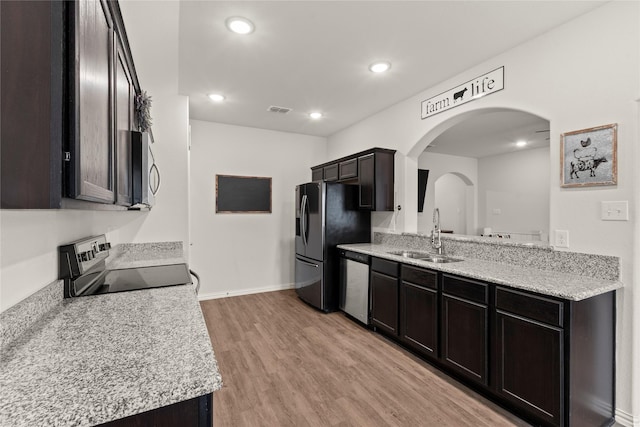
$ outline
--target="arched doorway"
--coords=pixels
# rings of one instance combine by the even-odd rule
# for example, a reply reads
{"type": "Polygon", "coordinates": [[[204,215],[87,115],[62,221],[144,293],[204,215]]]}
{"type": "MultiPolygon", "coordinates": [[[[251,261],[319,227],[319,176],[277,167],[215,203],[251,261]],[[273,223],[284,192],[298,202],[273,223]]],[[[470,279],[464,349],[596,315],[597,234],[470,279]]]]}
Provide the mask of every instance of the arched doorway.
{"type": "Polygon", "coordinates": [[[434,182],[434,207],[438,207],[440,214],[440,226],[443,232],[459,234],[470,234],[473,232],[472,228],[475,221],[475,193],[473,183],[463,174],[456,172],[450,172],[442,175],[434,182]]]}
{"type": "Polygon", "coordinates": [[[442,168],[436,173],[430,172],[424,213],[418,214],[416,230],[421,233],[428,233],[432,225],[432,212],[434,207],[438,207],[445,222],[457,234],[480,235],[485,228],[493,228],[519,240],[547,240],[549,230],[549,182],[550,156],[548,139],[550,126],[549,121],[527,112],[504,108],[491,108],[465,112],[450,118],[435,126],[419,140],[407,157],[415,159],[418,169],[442,168]],[[450,188],[449,192],[442,191],[444,202],[435,202],[435,190],[438,178],[449,172],[454,174],[447,177],[442,185],[450,188]],[[518,138],[528,143],[524,147],[516,146],[518,138]],[[430,165],[425,162],[427,157],[433,158],[430,165]]]}

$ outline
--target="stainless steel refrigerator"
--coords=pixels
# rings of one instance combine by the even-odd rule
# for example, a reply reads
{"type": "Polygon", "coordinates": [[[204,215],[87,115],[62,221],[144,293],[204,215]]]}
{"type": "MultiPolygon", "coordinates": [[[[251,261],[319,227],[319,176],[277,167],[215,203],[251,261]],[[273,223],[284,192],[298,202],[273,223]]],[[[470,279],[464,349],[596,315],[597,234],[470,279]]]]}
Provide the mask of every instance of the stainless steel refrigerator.
{"type": "Polygon", "coordinates": [[[370,242],[371,234],[371,215],[369,211],[361,211],[357,209],[358,186],[326,182],[313,182],[296,186],[295,285],[298,296],[304,301],[317,308],[326,312],[337,310],[339,301],[339,286],[340,261],[336,245],[346,243],[363,243],[370,242]]]}

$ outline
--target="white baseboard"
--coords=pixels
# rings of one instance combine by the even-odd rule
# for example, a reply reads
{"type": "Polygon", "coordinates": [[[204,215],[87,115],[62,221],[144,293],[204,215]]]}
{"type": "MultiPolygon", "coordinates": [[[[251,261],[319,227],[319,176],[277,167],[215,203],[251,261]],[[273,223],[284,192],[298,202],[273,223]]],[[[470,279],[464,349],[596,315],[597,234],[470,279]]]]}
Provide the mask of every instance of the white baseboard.
{"type": "Polygon", "coordinates": [[[295,283],[291,283],[289,284],[285,284],[269,286],[265,287],[236,290],[219,292],[209,293],[202,293],[198,295],[198,300],[200,301],[223,298],[230,297],[260,293],[276,291],[286,290],[295,288],[295,283]]]}
{"type": "Polygon", "coordinates": [[[622,410],[617,408],[615,412],[615,418],[616,424],[626,427],[640,427],[640,418],[634,416],[622,410]]]}

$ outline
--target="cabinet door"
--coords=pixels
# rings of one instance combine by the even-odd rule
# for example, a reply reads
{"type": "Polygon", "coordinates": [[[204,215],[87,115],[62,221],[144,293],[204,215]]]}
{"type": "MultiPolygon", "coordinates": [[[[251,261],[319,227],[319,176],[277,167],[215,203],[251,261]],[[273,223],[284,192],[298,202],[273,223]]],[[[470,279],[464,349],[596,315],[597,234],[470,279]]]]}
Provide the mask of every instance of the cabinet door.
{"type": "Polygon", "coordinates": [[[107,4],[102,1],[81,0],[73,3],[75,10],[72,28],[74,32],[71,40],[75,45],[75,56],[73,60],[72,84],[71,128],[72,140],[70,149],[72,165],[70,172],[69,197],[105,203],[114,203],[114,177],[113,158],[114,154],[113,115],[113,63],[114,41],[113,24],[107,4]]]}
{"type": "Polygon", "coordinates": [[[437,291],[403,281],[400,286],[400,315],[401,319],[400,324],[401,337],[404,342],[422,354],[433,357],[437,357],[437,329],[438,325],[437,318],[437,291]]]}
{"type": "Polygon", "coordinates": [[[324,178],[323,172],[323,168],[318,168],[316,169],[312,169],[312,181],[322,181],[324,178]]]}
{"type": "Polygon", "coordinates": [[[102,424],[99,425],[102,427],[139,427],[143,426],[182,427],[186,427],[213,426],[213,404],[212,393],[148,411],[102,424]]]}
{"type": "Polygon", "coordinates": [[[442,362],[454,370],[466,377],[487,386],[488,368],[487,351],[488,347],[487,336],[487,322],[488,310],[486,305],[456,297],[443,294],[442,299],[442,362]]]}
{"type": "Polygon", "coordinates": [[[386,332],[394,335],[398,335],[398,279],[372,270],[370,278],[371,304],[371,324],[386,332]]]}
{"type": "Polygon", "coordinates": [[[375,159],[374,154],[370,154],[363,156],[358,157],[358,172],[359,194],[359,208],[373,210],[375,205],[375,159]]]}
{"type": "Polygon", "coordinates": [[[323,169],[323,179],[326,181],[334,181],[338,180],[338,163],[327,166],[326,165],[323,169]]]}
{"type": "Polygon", "coordinates": [[[117,192],[116,203],[120,205],[130,206],[132,202],[132,179],[131,156],[131,130],[133,130],[133,124],[134,102],[135,93],[129,69],[121,42],[118,40],[116,55],[115,74],[116,78],[115,82],[116,138],[117,142],[116,147],[117,192]]]}
{"type": "Polygon", "coordinates": [[[563,381],[563,330],[532,321],[525,318],[498,311],[496,317],[496,338],[497,342],[496,361],[496,382],[497,393],[512,403],[551,425],[560,426],[562,421],[563,381]]]}
{"type": "Polygon", "coordinates": [[[339,163],[339,179],[342,180],[354,178],[358,178],[358,159],[354,158],[349,160],[343,161],[339,163]]]}

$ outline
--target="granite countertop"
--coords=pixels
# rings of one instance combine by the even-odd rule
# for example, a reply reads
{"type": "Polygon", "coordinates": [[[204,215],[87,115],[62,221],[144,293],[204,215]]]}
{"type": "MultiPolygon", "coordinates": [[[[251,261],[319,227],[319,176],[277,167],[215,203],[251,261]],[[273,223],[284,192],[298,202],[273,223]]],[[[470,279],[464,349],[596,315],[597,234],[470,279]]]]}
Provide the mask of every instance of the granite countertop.
{"type": "MultiPolygon", "coordinates": [[[[211,393],[222,388],[222,383],[204,319],[193,286],[188,284],[176,286],[83,297],[62,300],[37,319],[31,326],[4,345],[0,353],[0,426],[89,426],[114,420],[211,393]]],[[[60,283],[53,282],[57,293],[61,290],[60,283]]]]}
{"type": "Polygon", "coordinates": [[[186,263],[183,253],[182,242],[155,242],[157,243],[137,244],[120,244],[111,250],[106,262],[108,268],[113,270],[131,268],[186,263]]]}
{"type": "Polygon", "coordinates": [[[338,245],[340,249],[349,250],[412,265],[490,282],[506,286],[570,300],[577,301],[585,299],[624,287],[621,282],[553,271],[469,258],[464,258],[462,262],[446,263],[436,263],[389,254],[388,252],[401,250],[401,247],[374,243],[364,243],[362,244],[348,244],[338,245]]]}

